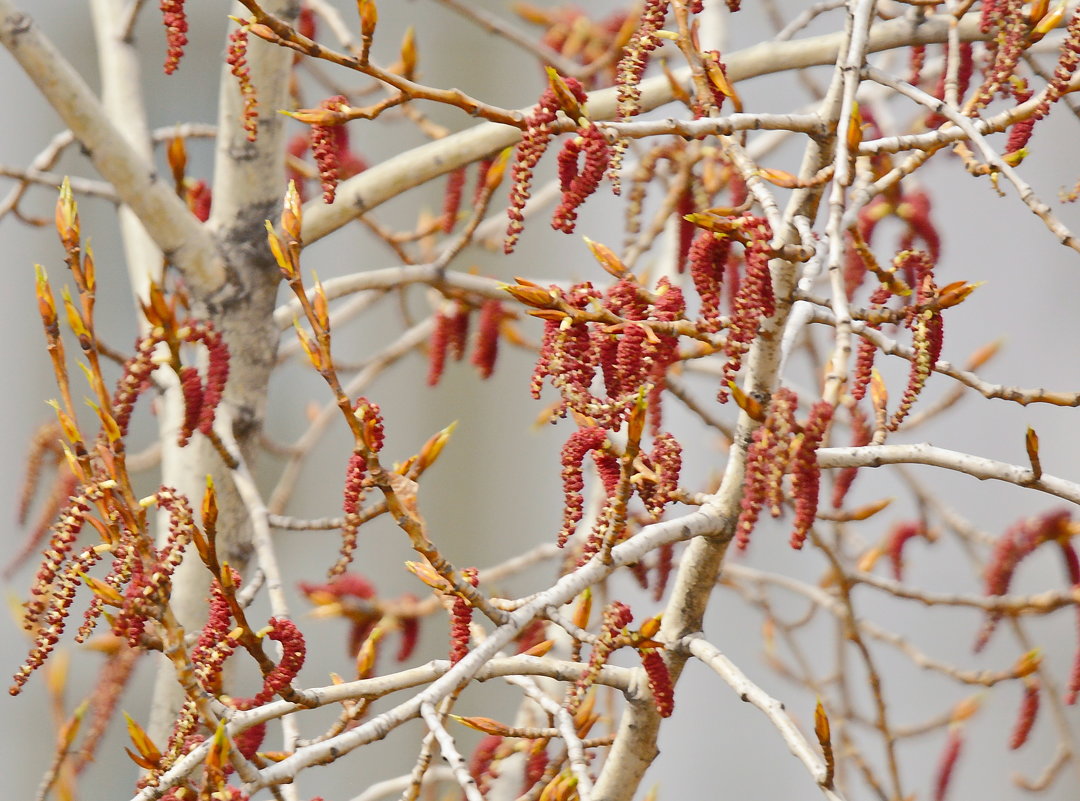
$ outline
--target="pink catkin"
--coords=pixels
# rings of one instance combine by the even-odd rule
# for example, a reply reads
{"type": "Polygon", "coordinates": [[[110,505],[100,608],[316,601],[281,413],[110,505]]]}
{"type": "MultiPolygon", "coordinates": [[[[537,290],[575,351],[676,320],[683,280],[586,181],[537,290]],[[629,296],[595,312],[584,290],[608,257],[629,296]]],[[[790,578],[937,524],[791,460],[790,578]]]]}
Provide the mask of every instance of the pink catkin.
{"type": "MultiPolygon", "coordinates": [[[[1044,543],[1067,538],[1072,516],[1068,509],[1058,509],[1033,518],[1024,519],[1010,527],[997,541],[984,571],[984,590],[987,595],[1004,595],[1008,593],[1015,571],[1022,561],[1044,543]]],[[[974,647],[974,651],[980,651],[987,643],[1001,617],[1001,613],[990,613],[978,635],[974,647]]]]}
{"type": "Polygon", "coordinates": [[[243,102],[241,117],[242,126],[249,142],[255,142],[257,135],[257,97],[255,88],[250,77],[250,70],[247,63],[248,31],[244,26],[236,29],[230,33],[226,59],[232,75],[237,79],[243,102]]]}
{"type": "Polygon", "coordinates": [[[912,539],[918,536],[926,536],[925,526],[920,522],[908,522],[895,524],[890,531],[886,539],[884,550],[890,561],[894,578],[900,582],[903,578],[903,552],[907,543],[912,539]]]}
{"type": "Polygon", "coordinates": [[[440,311],[434,315],[434,324],[428,347],[429,364],[427,378],[427,385],[436,386],[440,381],[444,371],[449,341],[451,320],[444,312],[440,311]]]}
{"type": "MultiPolygon", "coordinates": [[[[852,405],[849,410],[850,414],[852,431],[851,446],[860,447],[867,445],[871,442],[873,432],[864,413],[857,405],[852,405]]],[[[840,509],[857,475],[858,467],[848,467],[838,471],[834,485],[831,502],[834,509],[840,509]]]]}
{"type": "Polygon", "coordinates": [[[741,219],[741,229],[747,238],[744,250],[745,273],[737,291],[733,289],[734,295],[732,317],[725,345],[728,360],[723,369],[722,386],[718,394],[719,402],[727,402],[727,386],[741,369],[743,357],[757,333],[758,327],[762,319],[772,316],[775,312],[775,301],[769,264],[772,233],[768,223],[762,218],[746,216],[741,219]]]}
{"type": "Polygon", "coordinates": [[[641,652],[641,660],[647,676],[650,689],[652,693],[657,712],[661,718],[671,717],[674,707],[674,689],[669,670],[661,652],[655,649],[646,649],[641,652]]]}
{"type": "Polygon", "coordinates": [[[466,177],[466,167],[461,167],[451,172],[448,177],[444,199],[441,228],[444,233],[448,234],[453,231],[460,209],[466,177]]]}
{"type": "Polygon", "coordinates": [[[781,497],[781,481],[788,467],[790,450],[789,446],[795,426],[794,415],[798,402],[795,392],[781,386],[773,393],[764,423],[755,430],[747,452],[744,483],[740,515],[736,524],[735,537],[737,547],[742,551],[748,546],[750,536],[764,506],[768,503],[775,517],[779,515],[779,504],[781,497]]]}
{"type": "Polygon", "coordinates": [[[1040,698],[1040,686],[1037,679],[1032,679],[1025,684],[1025,688],[1018,713],[1017,719],[1009,740],[1009,749],[1016,750],[1026,743],[1036,720],[1039,708],[1040,698]]]}
{"type": "Polygon", "coordinates": [[[184,6],[185,0],[161,0],[160,7],[163,17],[163,23],[166,31],[167,53],[163,71],[168,74],[175,72],[184,54],[184,49],[188,42],[187,33],[189,29],[184,6]]]}
{"type": "Polygon", "coordinates": [[[940,757],[935,776],[933,801],[945,801],[955,767],[963,746],[963,732],[959,727],[953,727],[949,731],[945,746],[940,757]]]}
{"type": "MultiPolygon", "coordinates": [[[[512,182],[507,213],[510,220],[504,244],[504,253],[511,254],[524,227],[524,207],[530,196],[533,172],[549,143],[552,136],[550,125],[555,121],[557,112],[561,107],[553,89],[548,88],[542,94],[537,104],[527,119],[527,127],[517,148],[512,169],[512,182]]],[[[583,104],[587,102],[587,95],[581,83],[573,78],[565,78],[565,82],[577,101],[583,104]]]]}
{"type": "Polygon", "coordinates": [[[289,687],[303,665],[306,657],[306,647],[303,635],[291,620],[283,618],[270,618],[269,623],[271,629],[266,638],[279,642],[282,648],[282,656],[280,662],[265,676],[262,690],[256,695],[254,700],[256,705],[267,703],[277,694],[289,687]]]}
{"type": "Polygon", "coordinates": [[[576,226],[577,211],[587,198],[596,191],[608,168],[611,158],[612,150],[605,136],[594,124],[591,123],[579,130],[577,138],[568,140],[559,155],[559,175],[562,198],[553,215],[552,228],[571,234],[576,226]],[[583,163],[579,166],[579,154],[583,163]]]}
{"type": "Polygon", "coordinates": [[[590,451],[601,449],[606,442],[606,433],[600,427],[585,427],[574,432],[563,448],[561,457],[564,498],[563,522],[558,537],[558,546],[563,548],[574,531],[583,514],[584,500],[581,493],[584,486],[583,469],[584,456],[590,451]]]}
{"type": "Polygon", "coordinates": [[[477,369],[482,379],[488,379],[493,373],[498,353],[498,345],[500,326],[505,313],[501,301],[490,299],[485,301],[481,309],[478,323],[475,346],[471,362],[477,369]]]}
{"type": "MultiPolygon", "coordinates": [[[[451,645],[449,658],[451,663],[455,664],[468,654],[470,638],[471,638],[470,626],[472,615],[472,607],[468,600],[460,596],[454,598],[451,614],[451,645]]],[[[463,579],[474,587],[478,585],[478,577],[476,568],[467,568],[461,571],[463,579]]]]}
{"type": "Polygon", "coordinates": [[[817,511],[821,470],[816,463],[816,451],[821,444],[827,431],[833,412],[832,405],[824,401],[817,401],[811,409],[810,415],[803,431],[803,438],[792,460],[792,488],[795,499],[795,518],[790,543],[793,548],[801,549],[808,533],[815,520],[817,511]]]}
{"type": "Polygon", "coordinates": [[[700,299],[699,326],[703,331],[714,332],[720,330],[721,298],[725,267],[730,250],[730,238],[726,237],[721,238],[708,231],[701,231],[689,246],[687,258],[693,283],[700,299]]]}
{"type": "MultiPolygon", "coordinates": [[[[349,150],[347,129],[343,123],[335,124],[314,124],[311,128],[311,144],[313,156],[317,166],[323,191],[323,196],[325,204],[332,204],[335,200],[337,184],[341,176],[342,166],[349,150]]],[[[346,98],[340,94],[323,101],[319,108],[329,111],[336,111],[342,106],[347,104],[346,98]]]]}

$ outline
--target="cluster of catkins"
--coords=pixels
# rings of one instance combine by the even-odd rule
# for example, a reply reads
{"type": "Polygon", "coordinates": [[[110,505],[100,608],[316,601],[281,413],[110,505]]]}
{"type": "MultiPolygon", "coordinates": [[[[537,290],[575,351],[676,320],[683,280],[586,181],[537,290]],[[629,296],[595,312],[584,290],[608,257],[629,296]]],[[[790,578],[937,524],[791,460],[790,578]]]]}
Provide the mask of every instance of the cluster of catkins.
{"type": "Polygon", "coordinates": [[[747,452],[742,506],[736,527],[736,543],[741,548],[746,548],[751,534],[763,509],[768,509],[774,518],[780,516],[784,503],[783,478],[790,473],[795,516],[790,542],[792,548],[801,549],[816,517],[820,484],[820,470],[816,461],[816,453],[824,438],[833,415],[833,407],[825,401],[818,401],[811,408],[807,420],[800,425],[796,420],[799,400],[793,391],[782,386],[773,393],[763,422],[755,431],[747,452]]]}

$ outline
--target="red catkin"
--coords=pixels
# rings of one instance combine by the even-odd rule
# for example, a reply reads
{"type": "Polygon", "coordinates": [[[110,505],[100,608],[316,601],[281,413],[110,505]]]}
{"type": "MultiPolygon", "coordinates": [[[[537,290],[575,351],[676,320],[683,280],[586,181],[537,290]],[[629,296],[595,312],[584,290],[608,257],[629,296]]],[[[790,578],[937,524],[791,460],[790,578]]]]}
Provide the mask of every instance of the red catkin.
{"type": "Polygon", "coordinates": [[[936,770],[935,777],[933,801],[945,801],[956,763],[960,755],[963,744],[963,734],[961,728],[953,726],[950,730],[936,770]]]}
{"type": "Polygon", "coordinates": [[[583,469],[583,461],[586,454],[590,451],[602,449],[607,440],[605,431],[598,427],[585,427],[574,432],[563,448],[561,458],[564,499],[563,523],[558,536],[558,546],[563,548],[574,531],[583,514],[584,500],[581,493],[584,486],[583,469]]]}
{"type": "Polygon", "coordinates": [[[655,649],[646,649],[640,652],[642,663],[648,678],[648,682],[658,714],[663,718],[670,717],[674,708],[674,689],[669,670],[661,652],[655,649]]]}
{"type": "Polygon", "coordinates": [[[1025,684],[1025,688],[1014,727],[1009,740],[1009,750],[1017,750],[1026,743],[1036,720],[1039,708],[1040,698],[1040,686],[1037,679],[1030,678],[1025,684]]]}
{"type": "MultiPolygon", "coordinates": [[[[470,626],[472,615],[472,607],[469,601],[463,597],[457,595],[454,599],[451,614],[451,645],[449,658],[451,663],[455,664],[468,654],[470,638],[471,638],[470,626]]],[[[463,579],[474,587],[478,586],[478,576],[476,568],[467,568],[461,571],[463,579]]]]}
{"type": "Polygon", "coordinates": [[[471,362],[477,369],[482,379],[488,379],[493,373],[498,353],[498,345],[500,326],[505,314],[502,303],[494,298],[485,301],[481,309],[478,323],[476,340],[471,362]]]}
{"type": "Polygon", "coordinates": [[[185,0],[161,0],[159,7],[163,16],[163,22],[166,34],[167,52],[164,68],[165,74],[172,74],[177,68],[184,54],[184,49],[188,42],[187,33],[189,29],[184,6],[185,0]]]}
{"type": "Polygon", "coordinates": [[[817,401],[811,409],[809,418],[803,429],[802,439],[792,460],[792,488],[794,496],[795,514],[794,526],[790,541],[791,546],[796,549],[801,549],[808,533],[815,520],[817,511],[821,470],[816,463],[816,451],[821,444],[827,431],[833,412],[833,406],[825,401],[817,401]]]}
{"type": "Polygon", "coordinates": [[[444,371],[450,335],[451,319],[441,310],[434,315],[434,322],[431,336],[428,347],[428,367],[427,382],[428,386],[436,386],[440,381],[444,371]]]}

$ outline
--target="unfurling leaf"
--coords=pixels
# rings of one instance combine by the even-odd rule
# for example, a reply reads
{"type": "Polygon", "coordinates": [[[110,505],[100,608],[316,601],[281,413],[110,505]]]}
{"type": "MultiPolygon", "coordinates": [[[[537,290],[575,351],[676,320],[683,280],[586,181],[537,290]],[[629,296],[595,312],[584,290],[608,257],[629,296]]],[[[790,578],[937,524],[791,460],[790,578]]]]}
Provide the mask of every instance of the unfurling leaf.
{"type": "MultiPolygon", "coordinates": [[[[160,762],[162,755],[156,746],[142,727],[125,712],[124,716],[129,736],[140,757],[151,764],[151,769],[156,769],[160,762]]],[[[133,754],[133,760],[145,767],[133,754]]]]}

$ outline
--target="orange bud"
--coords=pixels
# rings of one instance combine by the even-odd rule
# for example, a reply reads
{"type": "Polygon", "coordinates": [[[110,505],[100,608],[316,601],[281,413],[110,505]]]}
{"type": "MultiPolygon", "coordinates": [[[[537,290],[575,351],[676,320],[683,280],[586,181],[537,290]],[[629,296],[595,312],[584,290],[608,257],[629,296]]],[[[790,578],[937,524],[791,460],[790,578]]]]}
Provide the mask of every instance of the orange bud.
{"type": "Polygon", "coordinates": [[[401,73],[403,77],[410,80],[414,77],[417,65],[418,57],[416,42],[415,29],[411,26],[406,30],[401,47],[401,73]]]}
{"type": "Polygon", "coordinates": [[[66,438],[73,444],[77,444],[83,442],[81,433],[74,419],[61,409],[58,403],[54,400],[49,400],[48,404],[53,407],[66,438]]]}
{"type": "Polygon", "coordinates": [[[961,700],[953,707],[950,717],[951,722],[955,723],[970,719],[980,709],[982,702],[982,694],[975,694],[961,700]]]}
{"type": "Polygon", "coordinates": [[[216,522],[218,514],[218,506],[216,496],[216,489],[212,477],[208,474],[206,478],[206,490],[202,502],[201,514],[203,526],[208,528],[214,526],[216,522]]]}
{"type": "Polygon", "coordinates": [[[329,331],[330,325],[328,306],[328,301],[325,290],[321,282],[315,275],[315,290],[314,295],[313,310],[315,321],[320,328],[325,332],[329,331]]]}
{"type": "Polygon", "coordinates": [[[295,267],[292,262],[291,258],[287,256],[283,244],[275,231],[271,222],[268,219],[265,223],[268,236],[268,243],[275,260],[283,274],[288,278],[292,278],[295,274],[295,267]]]}
{"type": "Polygon", "coordinates": [[[532,309],[527,312],[528,315],[541,319],[554,321],[558,322],[570,319],[570,316],[565,312],[555,309],[532,309]]]}
{"type": "Polygon", "coordinates": [[[299,194],[294,181],[290,180],[284,199],[280,223],[282,229],[297,244],[301,243],[302,206],[299,194]]]}
{"type": "Polygon", "coordinates": [[[585,629],[588,627],[591,614],[592,602],[592,593],[591,588],[587,588],[581,593],[578,605],[575,609],[572,620],[575,626],[581,629],[585,629]]]}
{"type": "Polygon", "coordinates": [[[600,265],[610,274],[616,278],[620,278],[626,273],[627,268],[610,248],[587,237],[583,237],[586,244],[600,265]]]}
{"type": "Polygon", "coordinates": [[[492,162],[485,175],[484,190],[489,193],[494,192],[502,182],[514,148],[505,148],[492,162]]]}
{"type": "Polygon", "coordinates": [[[777,169],[769,168],[758,168],[757,175],[769,182],[779,187],[788,189],[797,188],[803,185],[799,180],[797,176],[789,172],[777,169]]]}
{"type": "Polygon", "coordinates": [[[468,727],[481,732],[505,737],[511,735],[513,730],[504,724],[487,717],[467,717],[456,715],[450,715],[451,718],[468,727]]]}
{"type": "Polygon", "coordinates": [[[703,59],[706,74],[713,86],[723,95],[731,99],[736,111],[742,111],[742,101],[735,89],[728,79],[723,70],[713,57],[703,59]]]}
{"type": "Polygon", "coordinates": [[[863,122],[859,106],[858,101],[853,101],[851,115],[848,121],[846,136],[847,143],[850,153],[856,153],[862,141],[863,127],[863,122]]]}
{"type": "Polygon", "coordinates": [[[111,413],[94,402],[87,400],[87,404],[96,412],[102,425],[102,429],[109,443],[114,445],[122,439],[122,433],[115,419],[111,413]]]}
{"type": "Polygon", "coordinates": [[[1002,346],[1003,340],[996,340],[977,349],[969,358],[966,367],[969,370],[974,370],[981,366],[995,356],[1002,346]]]}
{"type": "Polygon", "coordinates": [[[175,136],[169,140],[167,148],[167,159],[176,187],[182,186],[185,176],[187,160],[186,147],[186,143],[184,138],[180,136],[175,136]]]}
{"type": "Polygon", "coordinates": [[[1040,667],[1042,660],[1042,655],[1040,649],[1034,649],[1022,655],[1013,668],[1014,674],[1018,677],[1024,677],[1032,674],[1040,667]]]}
{"type": "Polygon", "coordinates": [[[555,95],[560,107],[572,120],[576,121],[587,117],[587,113],[565,81],[552,66],[545,67],[549,84],[555,95]]]}
{"type": "Polygon", "coordinates": [[[96,284],[96,277],[95,262],[91,246],[88,243],[84,249],[81,273],[82,288],[87,292],[93,292],[96,284]]]}
{"type": "Polygon", "coordinates": [[[888,392],[884,381],[876,369],[871,372],[870,392],[872,404],[876,411],[884,412],[886,410],[888,401],[888,392]]]}
{"type": "Polygon", "coordinates": [[[378,652],[379,643],[386,633],[386,627],[380,622],[371,631],[359,649],[356,659],[356,674],[358,678],[366,678],[373,672],[378,652]]]}
{"type": "Polygon", "coordinates": [[[406,561],[404,566],[424,583],[431,588],[443,593],[451,594],[455,593],[453,587],[426,562],[406,561]]]}
{"type": "Polygon", "coordinates": [[[277,43],[283,40],[268,26],[262,23],[251,23],[245,25],[249,33],[259,38],[272,43],[277,43]]]}
{"type": "Polygon", "coordinates": [[[115,588],[101,580],[89,575],[80,572],[80,575],[84,582],[91,590],[96,595],[106,604],[119,607],[123,605],[124,601],[123,597],[115,588]]]}
{"type": "Polygon", "coordinates": [[[644,390],[640,390],[633,406],[631,409],[627,425],[627,432],[628,448],[632,445],[635,449],[639,446],[646,422],[648,404],[644,390]]]}
{"type": "Polygon", "coordinates": [[[90,333],[80,313],[74,306],[70,293],[66,287],[62,291],[62,296],[68,322],[71,329],[77,337],[89,337],[90,333]]]}
{"type": "Polygon", "coordinates": [[[225,730],[225,719],[219,721],[206,757],[205,764],[208,770],[215,771],[223,771],[228,759],[231,744],[225,730]]]}
{"type": "Polygon", "coordinates": [[[555,296],[552,291],[538,287],[518,284],[516,285],[503,285],[501,288],[524,305],[545,309],[551,308],[555,300],[555,296]]]}
{"type": "Polygon", "coordinates": [[[888,507],[894,499],[892,498],[884,498],[857,508],[843,516],[845,521],[860,521],[868,519],[888,507]]]}
{"type": "Polygon", "coordinates": [[[1037,433],[1029,426],[1026,431],[1025,438],[1025,444],[1027,453],[1035,480],[1039,480],[1042,474],[1042,470],[1039,455],[1039,441],[1037,433]]]}
{"type": "Polygon", "coordinates": [[[1059,26],[1064,18],[1067,8],[1067,4],[1065,0],[1061,0],[1057,6],[1051,11],[1042,16],[1035,25],[1029,36],[1029,40],[1033,43],[1037,42],[1042,39],[1045,35],[1059,26]]]}
{"type": "Polygon", "coordinates": [[[669,67],[666,60],[661,60],[661,67],[668,82],[674,100],[683,104],[689,107],[693,101],[683,85],[669,67]]]}
{"type": "Polygon", "coordinates": [[[54,297],[44,267],[35,264],[35,272],[36,276],[35,289],[38,301],[39,311],[44,323],[48,327],[55,325],[57,318],[54,297]]]}
{"type": "Polygon", "coordinates": [[[962,281],[957,281],[949,284],[939,290],[937,301],[940,308],[949,308],[960,304],[976,289],[981,286],[984,282],[979,282],[972,284],[962,281]]]}
{"type": "Polygon", "coordinates": [[[745,412],[749,417],[757,422],[763,422],[765,419],[765,412],[760,402],[756,399],[746,393],[733,381],[729,381],[728,385],[731,395],[737,406],[745,412]]]}
{"type": "Polygon", "coordinates": [[[360,19],[362,36],[369,39],[374,33],[378,19],[378,12],[375,0],[358,0],[357,4],[358,8],[358,14],[360,19]]]}
{"type": "Polygon", "coordinates": [[[321,357],[310,337],[300,325],[298,320],[294,318],[294,325],[299,343],[312,364],[316,370],[322,370],[322,362],[321,357]]]}
{"type": "Polygon", "coordinates": [[[875,546],[862,553],[856,564],[857,571],[868,572],[872,571],[874,567],[884,553],[881,547],[875,546]]]}
{"type": "Polygon", "coordinates": [[[421,471],[425,470],[435,462],[441,453],[457,426],[457,421],[455,421],[431,437],[420,450],[417,461],[417,468],[421,471]]]}
{"type": "Polygon", "coordinates": [[[90,700],[86,699],[73,712],[70,718],[65,722],[60,731],[59,738],[60,752],[63,752],[70,748],[78,734],[81,724],[86,712],[89,708],[90,700]]]}
{"type": "Polygon", "coordinates": [[[522,652],[522,655],[537,657],[544,657],[553,647],[556,641],[552,640],[545,640],[522,652]]]}
{"type": "Polygon", "coordinates": [[[639,630],[639,634],[645,638],[652,638],[660,630],[662,615],[657,615],[650,618],[642,624],[639,630]]]}
{"type": "Polygon", "coordinates": [[[79,246],[80,238],[80,226],[77,205],[74,199],[69,180],[66,176],[60,188],[55,213],[55,224],[62,243],[67,251],[73,250],[79,246]]]}

